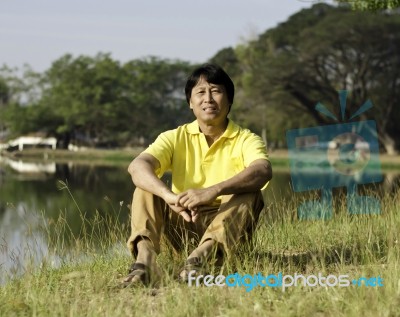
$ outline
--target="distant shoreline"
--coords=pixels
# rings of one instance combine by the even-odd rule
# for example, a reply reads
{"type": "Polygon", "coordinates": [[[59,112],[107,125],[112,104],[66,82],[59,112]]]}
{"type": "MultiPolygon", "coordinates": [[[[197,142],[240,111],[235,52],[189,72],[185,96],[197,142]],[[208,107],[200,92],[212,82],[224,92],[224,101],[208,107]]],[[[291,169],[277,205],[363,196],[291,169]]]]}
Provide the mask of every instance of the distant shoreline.
{"type": "MultiPolygon", "coordinates": [[[[386,154],[382,154],[382,152],[379,156],[379,160],[381,164],[382,169],[384,170],[388,170],[392,169],[396,170],[400,170],[400,155],[393,156],[386,154]]],[[[276,150],[269,153],[272,164],[273,163],[280,166],[285,166],[289,167],[288,152],[287,150],[276,150]]]]}
{"type": "Polygon", "coordinates": [[[11,152],[1,151],[0,156],[15,160],[31,161],[42,161],[67,162],[74,161],[72,162],[93,163],[104,163],[120,165],[121,164],[127,164],[143,150],[143,148],[121,149],[88,149],[77,151],[73,151],[61,149],[51,150],[53,149],[25,149],[21,151],[15,151],[11,152]]]}
{"type": "MultiPolygon", "coordinates": [[[[0,156],[7,157],[11,159],[15,159],[27,161],[45,161],[66,162],[70,161],[86,163],[103,163],[119,165],[127,164],[131,161],[145,149],[141,147],[136,148],[116,149],[93,149],[91,148],[78,151],[74,151],[59,149],[54,150],[50,149],[41,149],[33,148],[10,152],[4,151],[0,152],[0,156]]],[[[270,160],[273,165],[280,168],[289,168],[288,151],[286,150],[276,150],[269,153],[270,160]]],[[[400,155],[394,156],[390,156],[386,154],[380,154],[379,158],[381,163],[382,169],[387,170],[389,169],[400,170],[400,155]]]]}

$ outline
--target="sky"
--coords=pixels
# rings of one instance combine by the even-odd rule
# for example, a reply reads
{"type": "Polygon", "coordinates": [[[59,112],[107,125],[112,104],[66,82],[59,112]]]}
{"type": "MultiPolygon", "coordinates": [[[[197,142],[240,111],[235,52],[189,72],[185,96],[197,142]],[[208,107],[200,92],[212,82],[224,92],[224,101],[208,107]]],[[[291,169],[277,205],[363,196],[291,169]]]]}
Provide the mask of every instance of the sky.
{"type": "Polygon", "coordinates": [[[112,58],[123,62],[148,56],[157,56],[161,58],[178,59],[195,63],[205,62],[223,48],[237,45],[287,20],[289,16],[304,8],[309,7],[318,0],[204,0],[200,1],[184,0],[55,0],[0,0],[0,66],[5,65],[20,68],[25,64],[30,65],[34,71],[42,72],[49,68],[52,62],[69,52],[75,57],[82,55],[94,56],[99,52],[110,53],[112,58]]]}

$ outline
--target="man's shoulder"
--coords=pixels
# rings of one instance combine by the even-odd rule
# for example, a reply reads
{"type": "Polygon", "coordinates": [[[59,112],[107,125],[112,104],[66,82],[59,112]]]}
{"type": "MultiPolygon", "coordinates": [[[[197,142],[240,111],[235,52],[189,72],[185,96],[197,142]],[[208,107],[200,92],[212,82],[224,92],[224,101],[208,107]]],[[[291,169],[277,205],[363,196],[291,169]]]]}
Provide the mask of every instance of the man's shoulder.
{"type": "Polygon", "coordinates": [[[238,124],[231,120],[229,120],[228,129],[228,135],[232,136],[241,137],[259,137],[259,135],[258,135],[249,129],[242,126],[238,124]]]}

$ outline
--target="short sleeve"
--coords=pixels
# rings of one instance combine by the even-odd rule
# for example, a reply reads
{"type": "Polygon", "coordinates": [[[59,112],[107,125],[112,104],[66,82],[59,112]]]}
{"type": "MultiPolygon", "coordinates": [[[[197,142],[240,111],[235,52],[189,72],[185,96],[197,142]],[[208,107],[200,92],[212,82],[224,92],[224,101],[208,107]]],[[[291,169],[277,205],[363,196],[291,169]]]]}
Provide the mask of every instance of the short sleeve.
{"type": "Polygon", "coordinates": [[[246,138],[243,143],[243,162],[245,167],[247,167],[254,161],[259,159],[263,159],[268,160],[268,156],[265,143],[264,142],[259,136],[253,133],[249,132],[248,136],[246,138]]]}
{"type": "Polygon", "coordinates": [[[171,164],[174,150],[175,130],[171,130],[161,133],[153,143],[149,145],[149,147],[142,153],[147,153],[153,156],[158,160],[160,164],[160,168],[155,173],[160,177],[168,170],[171,168],[171,164]]]}

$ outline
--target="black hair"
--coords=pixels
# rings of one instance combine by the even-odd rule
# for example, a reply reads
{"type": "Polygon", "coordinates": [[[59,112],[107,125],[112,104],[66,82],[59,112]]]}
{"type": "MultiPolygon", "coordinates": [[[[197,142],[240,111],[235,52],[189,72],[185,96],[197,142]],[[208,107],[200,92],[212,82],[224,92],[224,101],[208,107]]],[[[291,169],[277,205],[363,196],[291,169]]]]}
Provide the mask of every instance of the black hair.
{"type": "Polygon", "coordinates": [[[202,76],[208,83],[218,85],[223,85],[225,88],[230,106],[233,104],[234,96],[234,85],[231,79],[225,71],[219,66],[215,64],[211,64],[207,63],[195,69],[189,77],[186,83],[185,90],[186,99],[188,104],[190,104],[192,89],[196,86],[202,76]]]}

